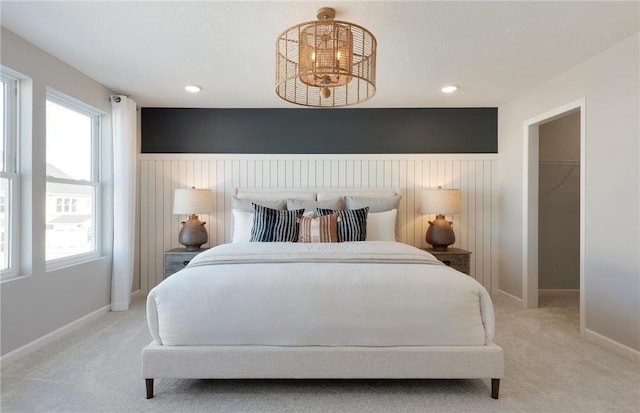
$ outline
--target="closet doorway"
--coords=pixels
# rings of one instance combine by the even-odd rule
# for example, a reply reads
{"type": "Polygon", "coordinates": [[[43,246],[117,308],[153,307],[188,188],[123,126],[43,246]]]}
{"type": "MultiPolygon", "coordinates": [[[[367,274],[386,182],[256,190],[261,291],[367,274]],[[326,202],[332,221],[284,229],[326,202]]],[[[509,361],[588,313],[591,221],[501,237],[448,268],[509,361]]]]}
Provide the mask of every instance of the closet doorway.
{"type": "Polygon", "coordinates": [[[572,320],[578,321],[580,276],[580,111],[576,110],[539,125],[538,236],[538,307],[547,307],[562,311],[572,320]]]}
{"type": "Polygon", "coordinates": [[[524,164],[523,237],[523,305],[528,308],[535,308],[552,303],[569,306],[579,301],[580,334],[584,333],[584,235],[585,231],[584,208],[585,169],[584,158],[585,137],[584,128],[584,99],[551,111],[525,122],[524,164]]]}

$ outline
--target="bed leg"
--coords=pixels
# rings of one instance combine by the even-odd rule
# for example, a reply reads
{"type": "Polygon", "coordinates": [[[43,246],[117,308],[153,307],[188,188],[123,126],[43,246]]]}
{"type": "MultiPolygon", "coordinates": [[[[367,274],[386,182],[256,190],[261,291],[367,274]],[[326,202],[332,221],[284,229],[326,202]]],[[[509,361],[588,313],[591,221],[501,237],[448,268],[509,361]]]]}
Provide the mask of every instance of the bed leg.
{"type": "Polygon", "coordinates": [[[150,399],[153,398],[154,394],[154,380],[152,377],[151,379],[147,378],[146,380],[145,378],[146,388],[146,399],[150,399]]]}
{"type": "Polygon", "coordinates": [[[498,399],[499,397],[499,393],[500,379],[494,378],[492,378],[491,381],[491,397],[494,399],[498,399]]]}

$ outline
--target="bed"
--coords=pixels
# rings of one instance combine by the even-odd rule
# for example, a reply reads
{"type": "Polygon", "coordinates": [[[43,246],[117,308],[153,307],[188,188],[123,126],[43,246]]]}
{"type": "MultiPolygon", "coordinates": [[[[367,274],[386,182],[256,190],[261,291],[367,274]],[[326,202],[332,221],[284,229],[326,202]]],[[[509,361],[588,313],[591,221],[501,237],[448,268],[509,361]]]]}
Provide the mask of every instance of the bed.
{"type": "Polygon", "coordinates": [[[154,395],[154,378],[223,379],[302,379],[409,378],[462,379],[491,378],[491,397],[498,398],[500,380],[504,372],[503,351],[494,342],[494,316],[491,300],[485,288],[470,277],[442,264],[425,251],[395,241],[372,240],[359,242],[319,243],[271,242],[235,242],[214,247],[195,257],[186,268],[168,278],[151,290],[147,298],[147,320],[153,341],[142,350],[142,367],[149,399],[154,395]]]}

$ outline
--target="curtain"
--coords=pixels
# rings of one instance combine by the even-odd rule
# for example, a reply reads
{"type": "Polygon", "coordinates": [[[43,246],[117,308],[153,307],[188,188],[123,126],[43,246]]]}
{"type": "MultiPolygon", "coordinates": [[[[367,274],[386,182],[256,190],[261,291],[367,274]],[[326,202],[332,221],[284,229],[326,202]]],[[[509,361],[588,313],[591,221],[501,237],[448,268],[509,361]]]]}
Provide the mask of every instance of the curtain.
{"type": "Polygon", "coordinates": [[[137,129],[136,102],[125,96],[118,95],[111,98],[112,106],[113,160],[113,193],[114,228],[111,300],[111,311],[124,311],[129,309],[132,288],[134,267],[136,194],[136,133],[137,129]]]}

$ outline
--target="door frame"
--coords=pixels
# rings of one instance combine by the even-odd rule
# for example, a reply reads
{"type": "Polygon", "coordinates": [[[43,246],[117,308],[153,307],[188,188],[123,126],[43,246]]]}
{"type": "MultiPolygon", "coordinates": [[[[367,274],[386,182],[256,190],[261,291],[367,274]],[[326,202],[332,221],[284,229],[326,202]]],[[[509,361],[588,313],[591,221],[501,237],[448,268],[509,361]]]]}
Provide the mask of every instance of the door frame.
{"type": "Polygon", "coordinates": [[[539,126],[575,111],[580,111],[580,306],[580,334],[583,335],[586,323],[585,314],[586,285],[585,280],[585,267],[586,221],[585,217],[586,193],[586,132],[585,128],[586,110],[586,103],[584,98],[566,104],[526,120],[523,125],[524,130],[523,155],[523,185],[522,226],[522,287],[523,307],[528,308],[538,308],[538,249],[539,165],[539,126]]]}

